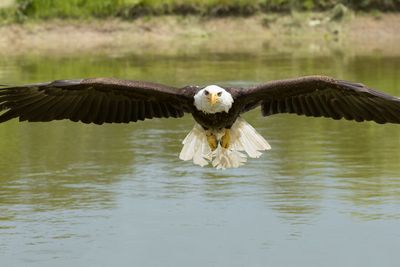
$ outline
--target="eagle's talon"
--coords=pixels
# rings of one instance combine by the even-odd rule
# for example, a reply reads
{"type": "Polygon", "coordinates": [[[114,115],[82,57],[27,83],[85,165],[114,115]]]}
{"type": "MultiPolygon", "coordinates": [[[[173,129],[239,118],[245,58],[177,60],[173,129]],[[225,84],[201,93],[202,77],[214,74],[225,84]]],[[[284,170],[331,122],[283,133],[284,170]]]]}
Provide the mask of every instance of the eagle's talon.
{"type": "Polygon", "coordinates": [[[213,134],[211,133],[207,133],[207,141],[211,150],[213,151],[217,149],[218,145],[217,137],[213,134]]]}
{"type": "Polygon", "coordinates": [[[229,148],[230,144],[230,129],[225,129],[225,133],[222,137],[220,141],[221,147],[225,148],[225,149],[229,148]]]}

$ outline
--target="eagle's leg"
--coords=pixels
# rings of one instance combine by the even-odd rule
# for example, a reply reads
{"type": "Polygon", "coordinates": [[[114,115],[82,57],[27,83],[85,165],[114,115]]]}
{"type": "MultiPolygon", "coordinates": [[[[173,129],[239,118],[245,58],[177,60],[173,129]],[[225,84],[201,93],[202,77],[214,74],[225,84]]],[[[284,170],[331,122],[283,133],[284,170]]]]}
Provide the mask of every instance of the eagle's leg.
{"type": "Polygon", "coordinates": [[[206,131],[207,140],[210,148],[212,151],[216,150],[218,145],[217,137],[210,131],[206,131]]]}
{"type": "Polygon", "coordinates": [[[220,141],[221,146],[226,149],[230,146],[231,137],[230,134],[230,129],[225,129],[225,133],[222,137],[220,141]]]}

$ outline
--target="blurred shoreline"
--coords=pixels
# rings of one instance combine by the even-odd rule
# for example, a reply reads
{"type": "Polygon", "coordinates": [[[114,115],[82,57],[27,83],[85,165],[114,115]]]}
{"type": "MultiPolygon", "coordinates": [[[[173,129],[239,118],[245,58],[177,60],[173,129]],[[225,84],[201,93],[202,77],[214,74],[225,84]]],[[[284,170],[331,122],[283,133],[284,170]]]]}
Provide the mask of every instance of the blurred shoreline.
{"type": "Polygon", "coordinates": [[[170,55],[199,53],[203,51],[219,53],[254,53],[267,48],[277,52],[304,53],[338,53],[342,50],[355,55],[367,54],[394,55],[400,55],[400,26],[400,13],[382,13],[379,17],[368,14],[347,14],[337,19],[333,19],[330,13],[300,12],[289,14],[274,14],[245,17],[206,18],[196,16],[160,16],[141,18],[131,21],[115,19],[97,20],[54,20],[27,22],[23,24],[12,24],[0,26],[0,54],[9,56],[25,54],[36,54],[63,55],[81,53],[98,53],[119,54],[130,53],[160,55],[170,55]]]}

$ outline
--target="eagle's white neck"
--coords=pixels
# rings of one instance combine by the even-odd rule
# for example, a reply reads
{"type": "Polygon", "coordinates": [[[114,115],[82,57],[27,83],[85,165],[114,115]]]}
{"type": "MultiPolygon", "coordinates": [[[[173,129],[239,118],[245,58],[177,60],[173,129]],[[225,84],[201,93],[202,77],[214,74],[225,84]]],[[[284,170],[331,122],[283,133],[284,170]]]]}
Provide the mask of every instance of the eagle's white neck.
{"type": "Polygon", "coordinates": [[[210,113],[212,114],[220,112],[226,112],[228,113],[234,101],[232,95],[224,89],[216,85],[209,85],[198,92],[194,97],[194,104],[197,109],[206,113],[210,113]],[[216,98],[214,104],[212,98],[216,98]]]}

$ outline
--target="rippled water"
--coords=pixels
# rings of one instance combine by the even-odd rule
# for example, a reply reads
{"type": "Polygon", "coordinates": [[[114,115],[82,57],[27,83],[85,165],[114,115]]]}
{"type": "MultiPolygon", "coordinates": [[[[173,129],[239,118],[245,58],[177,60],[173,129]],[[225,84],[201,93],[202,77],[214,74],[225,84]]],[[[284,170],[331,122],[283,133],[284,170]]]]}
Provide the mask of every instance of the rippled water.
{"type": "MultiPolygon", "coordinates": [[[[400,241],[400,126],[297,117],[293,115],[279,115],[263,119],[257,109],[244,116],[273,146],[261,159],[252,159],[242,168],[224,171],[198,167],[178,159],[182,140],[194,124],[191,118],[153,120],[135,124],[95,126],[64,121],[49,123],[19,123],[15,120],[0,125],[0,266],[398,266],[400,241]]],[[[322,74],[360,82],[395,95],[400,95],[400,58],[376,55],[362,56],[335,54],[325,56],[284,54],[277,54],[267,49],[256,54],[193,53],[174,56],[85,54],[63,56],[29,55],[14,57],[0,57],[0,83],[19,84],[57,79],[102,76],[149,80],[179,86],[194,84],[249,85],[268,80],[311,74],[322,74]]]]}

